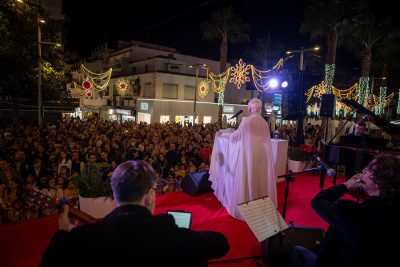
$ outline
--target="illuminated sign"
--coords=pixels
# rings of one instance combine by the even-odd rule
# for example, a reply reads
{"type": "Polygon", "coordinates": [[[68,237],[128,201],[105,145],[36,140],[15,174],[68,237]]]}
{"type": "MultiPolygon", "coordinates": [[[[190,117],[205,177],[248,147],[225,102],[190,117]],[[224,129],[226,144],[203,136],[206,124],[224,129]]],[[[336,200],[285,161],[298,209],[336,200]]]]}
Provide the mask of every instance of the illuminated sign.
{"type": "Polygon", "coordinates": [[[126,115],[130,116],[132,114],[131,111],[132,110],[119,109],[115,109],[115,113],[119,114],[126,115]]]}
{"type": "Polygon", "coordinates": [[[224,112],[230,113],[234,113],[234,107],[232,106],[223,106],[223,112],[226,113],[224,112]]]}
{"type": "Polygon", "coordinates": [[[141,110],[149,110],[149,104],[146,102],[142,102],[140,106],[141,110]]]}
{"type": "Polygon", "coordinates": [[[282,94],[278,94],[276,92],[273,96],[273,101],[272,99],[273,106],[280,106],[282,102],[282,94]]]}

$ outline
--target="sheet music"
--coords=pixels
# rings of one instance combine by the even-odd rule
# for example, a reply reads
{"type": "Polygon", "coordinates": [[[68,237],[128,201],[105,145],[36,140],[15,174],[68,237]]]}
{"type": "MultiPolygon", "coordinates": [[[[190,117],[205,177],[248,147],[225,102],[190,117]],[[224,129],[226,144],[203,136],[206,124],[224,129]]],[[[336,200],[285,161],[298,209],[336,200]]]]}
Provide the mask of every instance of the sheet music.
{"type": "Polygon", "coordinates": [[[272,201],[269,197],[265,197],[240,204],[237,206],[238,210],[256,237],[259,242],[260,242],[288,228],[288,226],[281,215],[275,207],[272,201]]]}

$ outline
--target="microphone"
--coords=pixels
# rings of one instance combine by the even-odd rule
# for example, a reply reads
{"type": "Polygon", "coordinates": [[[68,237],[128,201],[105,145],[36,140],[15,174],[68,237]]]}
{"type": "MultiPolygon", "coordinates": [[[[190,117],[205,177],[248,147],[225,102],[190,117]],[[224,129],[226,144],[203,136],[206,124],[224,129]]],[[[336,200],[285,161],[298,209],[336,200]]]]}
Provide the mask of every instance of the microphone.
{"type": "Polygon", "coordinates": [[[244,110],[240,110],[236,113],[231,117],[230,116],[230,120],[231,120],[238,117],[243,111],[244,110]]]}
{"type": "Polygon", "coordinates": [[[320,166],[324,169],[329,176],[335,176],[336,172],[334,169],[330,168],[329,167],[319,156],[315,156],[315,158],[318,162],[320,166]]]}

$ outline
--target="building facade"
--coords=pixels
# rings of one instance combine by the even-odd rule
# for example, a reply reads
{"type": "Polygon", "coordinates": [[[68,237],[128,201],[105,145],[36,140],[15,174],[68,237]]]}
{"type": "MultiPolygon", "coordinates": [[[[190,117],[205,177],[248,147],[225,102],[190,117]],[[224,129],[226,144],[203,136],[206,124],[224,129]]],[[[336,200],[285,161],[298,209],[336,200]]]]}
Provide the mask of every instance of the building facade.
{"type": "MultiPolygon", "coordinates": [[[[210,123],[218,121],[218,104],[216,100],[218,96],[211,87],[207,95],[196,95],[196,84],[203,80],[207,80],[207,72],[218,73],[220,62],[181,54],[176,49],[147,43],[133,41],[131,42],[120,42],[118,48],[114,50],[104,46],[93,52],[93,57],[84,63],[85,67],[96,73],[104,72],[112,68],[112,74],[106,89],[100,92],[95,92],[89,97],[85,95],[80,97],[80,107],[83,117],[95,113],[102,119],[123,121],[132,120],[149,123],[160,122],[179,122],[183,124],[188,123],[210,123]],[[124,96],[117,89],[121,83],[130,84],[129,89],[124,96]]],[[[228,83],[225,90],[223,114],[229,122],[229,118],[240,110],[244,111],[243,115],[247,115],[246,102],[254,96],[244,85],[240,90],[228,83]]],[[[75,78],[80,84],[84,78],[81,73],[75,73],[75,78]]]]}

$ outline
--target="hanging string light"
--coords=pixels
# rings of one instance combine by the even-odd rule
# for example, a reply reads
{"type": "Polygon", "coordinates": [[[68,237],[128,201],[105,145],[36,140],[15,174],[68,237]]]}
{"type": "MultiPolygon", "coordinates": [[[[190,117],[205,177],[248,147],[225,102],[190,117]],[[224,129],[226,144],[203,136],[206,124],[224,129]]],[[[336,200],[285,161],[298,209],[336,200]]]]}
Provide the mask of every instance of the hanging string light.
{"type": "Polygon", "coordinates": [[[86,68],[82,63],[80,68],[84,76],[86,77],[84,82],[82,83],[82,87],[87,90],[86,86],[92,85],[89,87],[93,87],[93,90],[99,92],[99,91],[103,91],[107,87],[111,77],[112,72],[112,68],[111,67],[108,71],[101,73],[95,73],[86,68]],[[85,86],[84,87],[84,83],[85,83],[85,86]]]}

